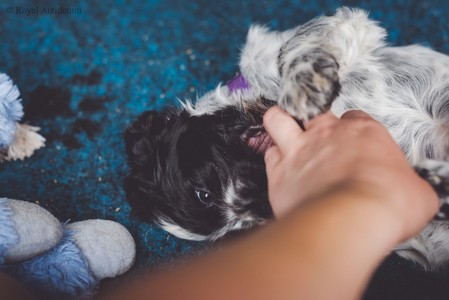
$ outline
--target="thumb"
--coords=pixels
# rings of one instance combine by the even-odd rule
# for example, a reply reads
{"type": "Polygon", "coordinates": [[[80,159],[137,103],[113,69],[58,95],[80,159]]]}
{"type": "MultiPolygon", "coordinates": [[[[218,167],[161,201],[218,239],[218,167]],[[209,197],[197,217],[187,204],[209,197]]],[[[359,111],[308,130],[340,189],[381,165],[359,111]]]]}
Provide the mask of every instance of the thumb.
{"type": "Polygon", "coordinates": [[[298,140],[300,136],[303,132],[295,120],[287,113],[277,106],[273,106],[265,114],[263,118],[264,126],[267,132],[282,154],[286,154],[289,150],[292,141],[298,140]]]}
{"type": "Polygon", "coordinates": [[[271,173],[271,172],[281,160],[282,158],[282,156],[278,147],[279,146],[273,145],[267,150],[264,157],[265,161],[266,169],[267,173],[271,173]]]}

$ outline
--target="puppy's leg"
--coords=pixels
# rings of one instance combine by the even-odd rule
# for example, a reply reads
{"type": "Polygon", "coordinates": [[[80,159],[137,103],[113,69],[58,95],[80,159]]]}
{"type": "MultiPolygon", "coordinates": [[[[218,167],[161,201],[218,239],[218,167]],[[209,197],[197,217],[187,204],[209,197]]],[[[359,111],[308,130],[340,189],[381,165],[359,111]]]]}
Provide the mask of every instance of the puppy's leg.
{"type": "Polygon", "coordinates": [[[445,269],[449,263],[449,225],[447,222],[435,221],[428,224],[418,235],[396,247],[395,252],[400,256],[409,260],[411,260],[422,266],[426,271],[436,271],[445,269]]]}
{"type": "Polygon", "coordinates": [[[440,201],[440,208],[438,213],[435,217],[435,219],[440,220],[449,220],[449,163],[444,161],[429,160],[425,160],[417,165],[415,168],[416,172],[424,179],[431,184],[434,189],[437,193],[439,197],[440,201]]]}
{"type": "Polygon", "coordinates": [[[430,160],[426,160],[415,166],[416,172],[425,180],[430,183],[439,196],[440,202],[440,207],[439,211],[435,217],[435,221],[430,223],[420,234],[397,247],[395,250],[397,254],[403,257],[414,261],[419,264],[425,269],[431,271],[436,271],[449,263],[449,225],[448,221],[449,217],[449,162],[430,160]]]}
{"type": "Polygon", "coordinates": [[[239,64],[240,70],[244,77],[250,84],[255,93],[269,99],[277,101],[279,94],[279,87],[280,79],[277,62],[280,50],[284,43],[295,35],[296,29],[292,29],[287,31],[281,32],[271,31],[264,26],[254,25],[249,30],[244,48],[242,50],[239,64]]]}
{"type": "Polygon", "coordinates": [[[340,88],[340,80],[360,64],[369,64],[373,57],[372,51],[384,45],[385,30],[377,26],[375,22],[369,20],[366,13],[360,10],[352,10],[348,8],[341,8],[333,17],[321,17],[313,20],[298,28],[296,34],[281,47],[278,65],[281,78],[279,103],[286,111],[300,119],[307,120],[329,109],[332,102],[338,95],[340,88]]]}

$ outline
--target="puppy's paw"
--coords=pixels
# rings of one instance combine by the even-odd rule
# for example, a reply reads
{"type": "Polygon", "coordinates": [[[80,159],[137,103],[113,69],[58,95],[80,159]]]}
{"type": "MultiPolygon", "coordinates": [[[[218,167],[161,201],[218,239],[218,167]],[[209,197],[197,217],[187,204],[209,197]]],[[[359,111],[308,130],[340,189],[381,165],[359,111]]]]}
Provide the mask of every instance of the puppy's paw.
{"type": "Polygon", "coordinates": [[[436,220],[449,220],[449,163],[444,161],[429,160],[425,160],[417,165],[415,168],[416,172],[424,179],[431,184],[434,189],[437,193],[439,197],[440,201],[440,207],[439,211],[435,217],[436,220]]]}
{"type": "Polygon", "coordinates": [[[315,48],[310,51],[295,58],[286,65],[286,71],[281,84],[281,92],[279,101],[279,105],[290,114],[301,120],[308,120],[319,114],[326,112],[330,107],[334,99],[337,97],[340,90],[340,86],[338,73],[339,65],[333,56],[319,48],[315,48]]]}

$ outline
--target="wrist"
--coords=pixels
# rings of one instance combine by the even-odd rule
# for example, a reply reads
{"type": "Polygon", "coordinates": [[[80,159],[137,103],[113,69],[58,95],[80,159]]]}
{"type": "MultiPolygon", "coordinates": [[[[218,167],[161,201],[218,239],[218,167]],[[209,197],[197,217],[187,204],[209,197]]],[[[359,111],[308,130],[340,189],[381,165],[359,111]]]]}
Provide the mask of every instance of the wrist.
{"type": "MultiPolygon", "coordinates": [[[[346,295],[345,299],[359,298],[372,274],[382,260],[394,247],[401,238],[402,232],[402,225],[392,209],[382,201],[379,200],[379,195],[370,189],[360,185],[353,185],[349,183],[335,188],[331,191],[303,204],[292,211],[277,222],[290,230],[277,231],[277,238],[287,240],[292,259],[299,260],[298,264],[303,270],[307,270],[308,277],[300,279],[305,286],[312,285],[307,278],[321,278],[322,282],[327,282],[332,285],[343,294],[351,291],[357,294],[346,295]],[[340,270],[347,270],[343,274],[340,270]]],[[[285,250],[282,255],[288,257],[285,250]]]]}
{"type": "Polygon", "coordinates": [[[407,169],[403,169],[399,172],[384,172],[377,176],[364,181],[360,175],[360,181],[353,181],[351,187],[366,199],[371,199],[378,202],[383,206],[386,211],[391,212],[391,216],[398,224],[399,231],[397,243],[401,242],[419,233],[437,212],[439,203],[437,194],[429,184],[418,176],[412,169],[407,166],[407,169]]]}
{"type": "MultiPolygon", "coordinates": [[[[327,191],[300,205],[296,210],[301,214],[308,214],[307,209],[313,209],[320,210],[324,212],[332,212],[323,216],[323,221],[328,217],[330,223],[339,224],[346,226],[350,229],[360,229],[359,232],[365,231],[373,240],[377,239],[377,244],[384,245],[385,250],[388,251],[393,248],[396,244],[403,241],[407,236],[407,223],[404,216],[402,202],[386,196],[378,190],[375,186],[353,181],[347,181],[333,187],[333,189],[327,191]]],[[[357,239],[357,234],[353,236],[357,239]]]]}

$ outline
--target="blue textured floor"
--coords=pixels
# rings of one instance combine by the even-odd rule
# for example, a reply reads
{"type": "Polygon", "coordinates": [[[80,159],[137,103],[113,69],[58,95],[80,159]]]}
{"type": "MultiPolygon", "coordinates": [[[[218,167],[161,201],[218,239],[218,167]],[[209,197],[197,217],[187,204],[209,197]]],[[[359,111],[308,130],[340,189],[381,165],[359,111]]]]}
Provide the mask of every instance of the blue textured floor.
{"type": "MultiPolygon", "coordinates": [[[[389,42],[396,44],[424,43],[442,52],[449,53],[449,27],[446,17],[449,13],[449,5],[443,1],[400,1],[384,0],[362,1],[218,1],[203,0],[191,2],[185,1],[100,1],[67,6],[81,9],[79,14],[64,15],[22,14],[24,8],[58,8],[57,2],[36,3],[16,0],[0,4],[0,70],[9,74],[21,89],[26,115],[25,120],[42,128],[42,134],[48,139],[47,146],[28,160],[0,165],[0,195],[39,203],[47,208],[61,220],[79,220],[89,218],[103,218],[117,220],[129,228],[138,243],[138,266],[151,266],[196,249],[198,245],[181,241],[150,225],[141,223],[130,215],[130,209],[124,198],[122,183],[126,170],[122,132],[137,115],[145,110],[176,103],[176,98],[194,97],[230,78],[237,70],[236,63],[248,26],[254,22],[263,23],[277,29],[287,29],[320,14],[329,14],[342,5],[362,7],[366,9],[390,31],[389,42]]],[[[367,292],[366,299],[449,299],[449,274],[425,274],[408,262],[391,255],[378,271],[367,292]]]]}

